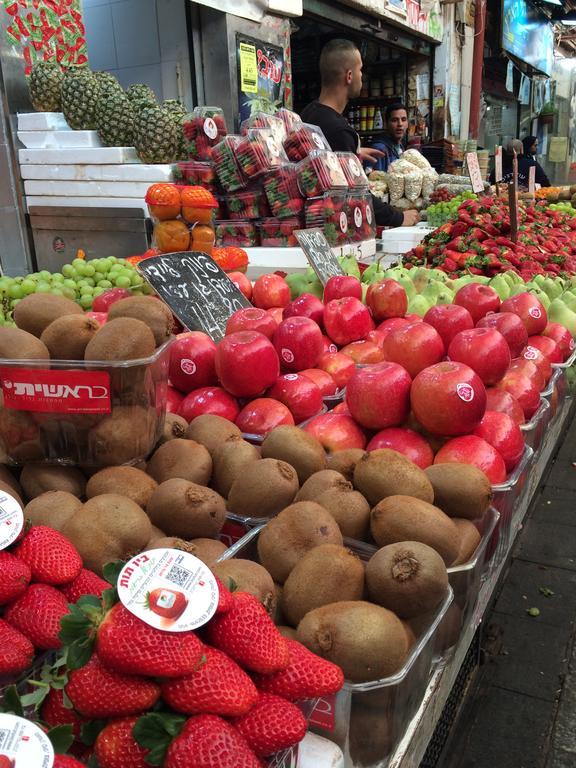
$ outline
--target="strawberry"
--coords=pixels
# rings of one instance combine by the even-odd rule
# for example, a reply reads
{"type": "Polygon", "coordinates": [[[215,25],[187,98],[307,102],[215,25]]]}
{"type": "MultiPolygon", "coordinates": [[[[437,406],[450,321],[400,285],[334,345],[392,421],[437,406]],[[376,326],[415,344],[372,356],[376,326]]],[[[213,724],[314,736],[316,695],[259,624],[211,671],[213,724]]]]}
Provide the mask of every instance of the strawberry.
{"type": "Polygon", "coordinates": [[[42,704],[41,709],[41,717],[43,721],[51,727],[66,725],[71,725],[73,737],[75,741],[79,741],[81,736],[81,729],[86,720],[78,715],[70,706],[66,706],[64,694],[64,690],[51,687],[42,704]]]}
{"type": "Polygon", "coordinates": [[[233,605],[232,591],[226,587],[220,579],[216,576],[214,576],[219,590],[219,598],[216,610],[216,614],[220,614],[225,613],[231,609],[233,605]]]}
{"type": "Polygon", "coordinates": [[[85,768],[85,764],[80,762],[75,758],[71,756],[59,754],[56,754],[54,760],[53,764],[53,768],[85,768]]]}
{"type": "Polygon", "coordinates": [[[82,715],[89,718],[125,717],[143,712],[153,707],[160,695],[160,688],[153,682],[139,677],[120,674],[106,668],[97,655],[93,655],[89,662],[83,668],[70,672],[65,690],[75,709],[82,715]]]}
{"type": "Polygon", "coordinates": [[[23,596],[7,608],[4,619],[28,638],[36,648],[47,650],[61,648],[61,643],[59,636],[61,619],[68,613],[68,605],[66,599],[62,593],[54,587],[43,584],[31,584],[23,596]]]}
{"type": "Polygon", "coordinates": [[[251,671],[269,674],[284,669],[288,665],[289,657],[288,647],[284,639],[272,621],[266,610],[256,597],[244,592],[236,592],[232,595],[234,603],[229,612],[215,615],[206,627],[206,637],[212,645],[226,653],[241,665],[251,671]]]}
{"type": "Polygon", "coordinates": [[[17,674],[26,670],[32,663],[34,656],[34,647],[28,638],[8,623],[0,619],[0,677],[7,675],[17,674]]]}
{"type": "Polygon", "coordinates": [[[166,681],[161,686],[162,698],[174,710],[188,714],[210,713],[227,717],[238,716],[247,712],[255,703],[258,697],[258,693],[250,677],[233,661],[226,654],[205,645],[203,664],[192,674],[179,679],[166,681]]]}
{"type": "Polygon", "coordinates": [[[214,715],[199,715],[188,720],[180,733],[169,746],[164,768],[229,768],[261,768],[262,764],[249,747],[241,734],[226,721],[214,715]]]}
{"type": "Polygon", "coordinates": [[[110,584],[101,578],[95,572],[83,568],[75,579],[70,583],[63,586],[61,590],[67,599],[69,603],[75,603],[81,597],[85,595],[94,595],[101,598],[103,591],[110,588],[110,584]]]}
{"type": "Polygon", "coordinates": [[[148,751],[139,745],[134,738],[132,731],[134,726],[137,721],[138,717],[131,717],[109,722],[99,734],[95,743],[94,751],[99,768],[150,768],[145,758],[148,751]]]}
{"type": "Polygon", "coordinates": [[[203,644],[193,632],[172,633],[157,629],[149,625],[128,611],[121,603],[117,603],[106,615],[98,630],[96,642],[96,650],[102,661],[111,669],[121,673],[165,677],[180,677],[193,673],[201,662],[203,653],[203,644]]]}
{"type": "Polygon", "coordinates": [[[14,768],[15,763],[12,759],[4,755],[0,755],[0,768],[14,768]]]}
{"type": "Polygon", "coordinates": [[[261,757],[268,756],[297,744],[304,738],[307,727],[306,719],[299,708],[294,704],[281,697],[265,693],[261,693],[256,703],[248,713],[232,721],[235,728],[240,732],[254,752],[261,757]]]}
{"type": "Polygon", "coordinates": [[[59,532],[45,525],[32,526],[24,539],[13,551],[14,555],[26,563],[31,568],[33,580],[46,584],[57,585],[69,583],[77,577],[82,568],[82,561],[80,555],[70,541],[59,532]]]}
{"type": "Polygon", "coordinates": [[[32,577],[31,571],[28,565],[10,553],[5,551],[0,551],[0,605],[4,605],[15,600],[24,594],[32,577]]]}
{"type": "Polygon", "coordinates": [[[286,639],[290,658],[288,668],[270,675],[253,675],[255,684],[261,691],[278,695],[292,701],[303,700],[336,693],[341,689],[344,682],[344,676],[340,667],[316,655],[299,642],[291,639],[286,639]]]}

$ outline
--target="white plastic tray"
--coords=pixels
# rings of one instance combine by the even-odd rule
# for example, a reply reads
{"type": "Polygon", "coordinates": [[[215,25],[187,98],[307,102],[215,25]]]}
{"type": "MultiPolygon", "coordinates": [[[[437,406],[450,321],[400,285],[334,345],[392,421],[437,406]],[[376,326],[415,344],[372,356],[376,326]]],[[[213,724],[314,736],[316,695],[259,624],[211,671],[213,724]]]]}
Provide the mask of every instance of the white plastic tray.
{"type": "Polygon", "coordinates": [[[21,149],[18,153],[20,165],[31,164],[67,165],[112,164],[139,163],[139,158],[134,147],[86,147],[84,148],[44,149],[21,149]]]}
{"type": "Polygon", "coordinates": [[[102,147],[97,131],[79,130],[69,130],[41,130],[27,131],[19,130],[17,135],[20,142],[27,148],[44,148],[48,149],[73,148],[102,147]]]}
{"type": "Polygon", "coordinates": [[[420,243],[426,235],[435,229],[427,226],[417,225],[410,227],[399,227],[383,231],[381,239],[383,253],[399,254],[407,252],[420,243]]]}
{"type": "Polygon", "coordinates": [[[143,210],[147,216],[148,208],[143,198],[82,197],[48,196],[26,196],[26,203],[28,211],[33,206],[65,207],[124,208],[135,208],[143,210]]]}
{"type": "Polygon", "coordinates": [[[138,198],[144,199],[149,186],[148,182],[98,181],[25,180],[24,189],[27,196],[54,196],[71,197],[75,200],[79,197],[138,198]]]}
{"type": "Polygon", "coordinates": [[[23,180],[48,180],[71,181],[146,182],[150,183],[161,182],[170,182],[172,178],[172,166],[167,164],[152,165],[132,163],[122,165],[67,165],[57,166],[37,164],[20,166],[20,173],[23,180]]]}
{"type": "Polygon", "coordinates": [[[57,131],[70,130],[62,112],[32,112],[30,113],[18,113],[17,118],[19,131],[36,131],[59,130],[57,131]]]}

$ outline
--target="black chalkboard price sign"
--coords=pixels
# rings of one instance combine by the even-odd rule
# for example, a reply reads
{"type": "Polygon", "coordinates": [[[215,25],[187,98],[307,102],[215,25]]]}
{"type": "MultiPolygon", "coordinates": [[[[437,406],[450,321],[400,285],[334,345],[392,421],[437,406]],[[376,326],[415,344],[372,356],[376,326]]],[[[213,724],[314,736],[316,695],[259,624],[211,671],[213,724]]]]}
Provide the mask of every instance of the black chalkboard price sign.
{"type": "Polygon", "coordinates": [[[329,279],[334,276],[343,275],[344,273],[323,232],[318,227],[313,229],[297,230],[294,233],[310,264],[316,273],[322,284],[326,284],[329,279]]]}
{"type": "Polygon", "coordinates": [[[190,330],[202,330],[217,341],[224,337],[227,320],[236,310],[252,306],[237,287],[220,268],[211,257],[201,252],[192,251],[158,255],[144,260],[137,264],[137,269],[169,306],[184,326],[190,330]]]}

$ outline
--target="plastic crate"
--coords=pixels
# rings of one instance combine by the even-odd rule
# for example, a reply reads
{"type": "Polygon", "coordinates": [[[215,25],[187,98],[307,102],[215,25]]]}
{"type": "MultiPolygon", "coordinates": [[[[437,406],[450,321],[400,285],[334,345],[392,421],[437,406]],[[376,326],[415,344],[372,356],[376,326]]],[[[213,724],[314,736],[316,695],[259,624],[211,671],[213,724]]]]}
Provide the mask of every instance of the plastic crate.
{"type": "Polygon", "coordinates": [[[220,220],[215,222],[215,229],[216,245],[223,246],[254,247],[259,245],[258,231],[253,220],[220,220]]]}

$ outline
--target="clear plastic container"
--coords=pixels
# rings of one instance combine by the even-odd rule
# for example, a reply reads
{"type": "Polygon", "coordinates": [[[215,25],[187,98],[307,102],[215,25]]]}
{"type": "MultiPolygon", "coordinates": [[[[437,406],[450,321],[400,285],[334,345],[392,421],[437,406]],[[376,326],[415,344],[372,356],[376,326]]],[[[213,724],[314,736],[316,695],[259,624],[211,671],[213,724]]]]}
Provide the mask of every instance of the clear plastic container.
{"type": "Polygon", "coordinates": [[[288,218],[284,219],[272,218],[264,218],[259,222],[260,236],[260,243],[262,247],[297,247],[298,243],[294,231],[302,228],[302,221],[298,218],[288,218]]]}
{"type": "Polygon", "coordinates": [[[278,167],[288,160],[282,147],[271,129],[250,129],[239,141],[236,148],[236,159],[246,179],[254,179],[278,167]]]}
{"type": "Polygon", "coordinates": [[[195,185],[200,185],[214,194],[218,187],[216,171],[214,165],[211,161],[200,161],[190,160],[188,161],[181,161],[172,166],[172,173],[174,181],[180,184],[195,185]]]}
{"type": "Polygon", "coordinates": [[[322,150],[312,150],[308,156],[298,163],[297,168],[298,185],[302,194],[308,198],[318,197],[331,190],[348,190],[348,184],[336,154],[330,151],[322,150]]]}
{"type": "Polygon", "coordinates": [[[348,197],[345,192],[326,192],[320,197],[306,201],[305,213],[306,228],[321,228],[329,244],[334,247],[350,243],[351,224],[350,223],[348,197]]]}
{"type": "Polygon", "coordinates": [[[553,394],[556,384],[559,378],[563,373],[562,369],[557,368],[557,369],[553,371],[552,375],[549,380],[545,389],[540,392],[541,396],[548,398],[553,394]]]}
{"type": "Polygon", "coordinates": [[[329,411],[344,401],[346,393],[346,387],[344,387],[339,390],[338,389],[334,395],[328,395],[323,397],[323,401],[329,411]]]}
{"type": "Polygon", "coordinates": [[[292,163],[285,163],[263,177],[263,185],[272,215],[278,218],[288,218],[299,215],[304,211],[304,199],[299,190],[296,172],[296,165],[292,163]]]}
{"type": "Polygon", "coordinates": [[[354,153],[344,152],[337,152],[340,164],[345,175],[350,189],[363,189],[367,190],[369,186],[369,182],[359,158],[354,153]]]}
{"type": "Polygon", "coordinates": [[[541,402],[540,406],[529,422],[520,425],[526,445],[530,447],[535,453],[539,451],[545,432],[547,426],[550,420],[550,403],[545,397],[541,397],[541,402]]]}
{"type": "Polygon", "coordinates": [[[287,134],[291,132],[297,128],[302,125],[302,121],[299,115],[295,112],[286,108],[282,107],[276,112],[276,116],[282,119],[283,123],[284,123],[287,134]]]}
{"type": "Polygon", "coordinates": [[[241,123],[241,135],[247,135],[250,129],[269,129],[281,146],[286,137],[287,132],[284,122],[280,116],[276,115],[271,115],[264,112],[256,112],[241,123]]]}
{"type": "Polygon", "coordinates": [[[219,180],[223,188],[228,192],[233,192],[237,190],[245,188],[247,184],[236,158],[236,149],[241,139],[238,136],[230,135],[224,138],[220,143],[213,147],[211,157],[213,163],[219,180]]]}
{"type": "Polygon", "coordinates": [[[320,128],[311,124],[301,123],[289,132],[284,142],[284,148],[289,158],[292,162],[300,162],[314,150],[331,150],[330,146],[320,128]]]}
{"type": "Polygon", "coordinates": [[[509,550],[513,533],[513,528],[512,524],[515,510],[520,499],[529,474],[532,468],[534,452],[530,447],[526,446],[522,457],[517,466],[504,483],[492,486],[493,499],[492,504],[500,513],[500,518],[498,526],[498,547],[495,561],[502,559],[509,550]]]}
{"type": "Polygon", "coordinates": [[[183,122],[183,132],[188,145],[188,150],[191,158],[199,160],[210,160],[212,153],[212,149],[228,134],[223,110],[219,107],[202,106],[193,109],[190,119],[183,122]]]}
{"type": "Polygon", "coordinates": [[[259,245],[258,231],[253,221],[247,220],[220,220],[215,222],[216,246],[225,246],[254,247],[259,245]]]}
{"type": "Polygon", "coordinates": [[[349,220],[349,237],[352,242],[361,242],[367,240],[374,239],[376,235],[376,227],[375,218],[371,196],[369,192],[358,191],[349,193],[347,201],[349,220]]]}
{"type": "Polygon", "coordinates": [[[26,396],[29,408],[17,410],[3,406],[0,410],[0,440],[5,453],[5,462],[16,466],[30,462],[97,467],[124,464],[134,464],[145,459],[154,448],[162,432],[166,410],[170,338],[149,357],[130,361],[86,361],[2,360],[0,365],[3,387],[26,396]],[[55,373],[65,374],[64,383],[55,383],[55,373]],[[84,412],[69,412],[81,408],[84,412]]]}
{"type": "Polygon", "coordinates": [[[228,213],[229,219],[257,219],[261,217],[266,209],[266,201],[263,191],[259,189],[239,191],[230,195],[226,196],[225,201],[228,213]]]}
{"type": "Polygon", "coordinates": [[[569,368],[573,366],[576,360],[576,347],[569,357],[562,363],[552,363],[552,368],[557,369],[565,369],[569,368]]]}
{"type": "MultiPolygon", "coordinates": [[[[243,432],[241,437],[245,440],[255,445],[261,445],[268,433],[262,434],[247,433],[243,432]]],[[[314,418],[327,412],[327,408],[324,404],[321,409],[314,415],[297,425],[302,428],[314,418]]],[[[264,519],[266,521],[269,519],[257,518],[261,523],[264,519]]],[[[237,519],[242,520],[242,517],[237,519]]]]}
{"type": "Polygon", "coordinates": [[[566,369],[562,368],[557,368],[552,375],[547,389],[544,395],[550,404],[550,424],[554,424],[557,414],[561,412],[562,406],[568,393],[568,386],[566,374],[566,369]]]}

